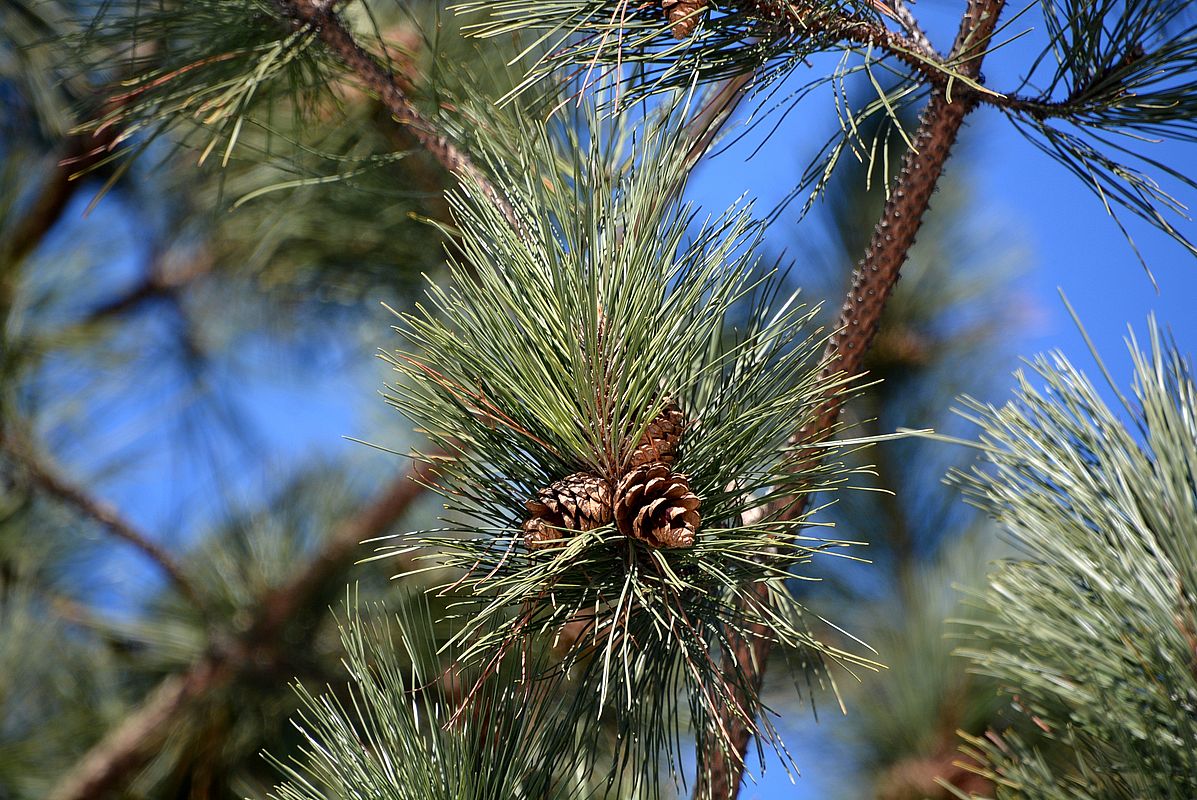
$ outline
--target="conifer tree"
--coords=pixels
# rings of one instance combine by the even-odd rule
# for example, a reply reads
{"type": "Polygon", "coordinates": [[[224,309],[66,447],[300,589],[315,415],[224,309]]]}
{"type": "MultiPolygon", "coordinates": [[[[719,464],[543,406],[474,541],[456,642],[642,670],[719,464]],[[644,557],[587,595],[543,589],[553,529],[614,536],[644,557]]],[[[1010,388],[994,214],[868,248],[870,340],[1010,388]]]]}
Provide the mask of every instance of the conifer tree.
{"type": "MultiPolygon", "coordinates": [[[[270,795],[289,799],[323,797],[736,797],[754,746],[788,757],[761,689],[775,647],[809,686],[832,685],[837,671],[879,667],[863,643],[846,644],[810,594],[790,585],[849,544],[810,526],[820,503],[861,478],[852,450],[889,432],[846,432],[841,407],[870,388],[862,376],[884,312],[967,116],[992,108],[1094,191],[1110,215],[1138,215],[1190,250],[1169,185],[1193,189],[1193,179],[1151,155],[1148,138],[1193,141],[1195,25],[1181,0],[1069,0],[1035,5],[1044,45],[1021,87],[988,86],[981,67],[1019,19],[1001,20],[1004,0],[968,0],[950,50],[937,50],[903,1],[724,2],[585,0],[383,4],[316,0],[202,0],[186,3],[4,4],[4,74],[35,122],[4,146],[47,155],[43,182],[13,191],[3,206],[0,301],[5,522],[4,590],[2,660],[26,665],[25,642],[52,648],[57,623],[74,614],[83,633],[63,643],[58,683],[36,685],[24,712],[6,719],[2,742],[14,744],[14,796],[270,795]],[[265,307],[302,312],[310,289],[351,307],[382,284],[398,315],[386,398],[418,432],[406,472],[364,504],[350,484],[294,474],[262,512],[243,511],[182,556],[97,497],[50,456],[57,421],[43,410],[58,353],[82,375],[132,369],[153,328],[103,328],[148,301],[169,303],[179,323],[166,337],[200,393],[215,371],[204,355],[211,337],[260,329],[265,307]],[[784,101],[806,107],[858,74],[875,90],[864,102],[838,106],[842,126],[793,188],[808,210],[850,153],[888,190],[831,326],[760,259],[765,216],[748,201],[708,211],[686,201],[687,180],[741,102],[762,102],[822,52],[843,58],[784,101]],[[158,163],[179,187],[155,221],[170,232],[131,291],[72,307],[30,268],[81,182],[136,204],[139,174],[158,163]],[[68,594],[72,524],[137,549],[169,584],[142,625],[94,618],[68,594]],[[442,498],[444,513],[392,536],[392,524],[426,488],[442,498]],[[365,588],[348,594],[337,637],[325,610],[350,579],[365,588]],[[91,725],[56,729],[54,719],[85,703],[91,725]],[[218,273],[222,289],[203,311],[204,281],[218,273]],[[273,760],[251,768],[244,756],[265,746],[273,760]],[[237,706],[255,686],[257,722],[237,706]],[[888,170],[889,140],[902,143],[897,170],[888,170]],[[329,674],[343,656],[349,683],[329,674]]],[[[1019,405],[975,409],[996,474],[960,479],[1027,551],[993,576],[974,660],[1049,741],[1017,728],[969,740],[968,763],[1003,797],[1184,796],[1192,776],[1192,723],[1192,380],[1152,329],[1152,354],[1137,357],[1139,445],[1067,364],[1039,365],[1055,400],[1022,386],[1019,405]],[[1110,711],[1126,711],[1131,726],[1111,726],[1110,711]],[[1092,668],[1076,672],[1078,646],[1092,668]]],[[[7,676],[4,693],[27,691],[7,676]]]]}

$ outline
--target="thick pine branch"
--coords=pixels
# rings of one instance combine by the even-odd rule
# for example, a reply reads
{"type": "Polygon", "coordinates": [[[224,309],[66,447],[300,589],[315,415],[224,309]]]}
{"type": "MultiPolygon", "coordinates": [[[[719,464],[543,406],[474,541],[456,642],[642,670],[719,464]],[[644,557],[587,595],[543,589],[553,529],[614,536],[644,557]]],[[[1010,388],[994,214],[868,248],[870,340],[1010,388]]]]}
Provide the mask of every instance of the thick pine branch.
{"type": "Polygon", "coordinates": [[[360,513],[347,519],[334,530],[320,551],[289,581],[267,593],[258,604],[258,612],[243,635],[230,646],[217,649],[182,673],[165,678],[140,706],[93,746],[49,794],[50,800],[93,800],[107,795],[126,783],[151,757],[176,724],[188,714],[194,703],[226,686],[244,672],[280,661],[284,649],[297,647],[297,643],[281,636],[287,620],[322,594],[351,562],[360,542],[383,534],[421,495],[434,473],[425,461],[416,461],[360,513]]]}
{"type": "MultiPolygon", "coordinates": [[[[916,238],[933,193],[967,114],[976,106],[977,92],[948,94],[946,87],[935,87],[921,117],[913,146],[905,155],[898,176],[865,253],[855,269],[836,332],[828,345],[827,374],[859,375],[864,357],[877,332],[884,308],[900,276],[900,271],[916,238]]],[[[733,800],[738,795],[747,749],[753,726],[743,712],[751,713],[762,686],[773,639],[762,627],[747,638],[728,631],[731,652],[726,655],[744,678],[744,686],[736,691],[738,708],[729,708],[721,724],[730,734],[731,752],[707,739],[708,766],[697,778],[694,797],[698,800],[733,800]]],[[[962,59],[962,72],[973,80],[979,76],[984,49],[994,29],[1005,0],[970,0],[949,59],[962,59]]],[[[837,393],[826,398],[813,422],[795,434],[795,445],[814,444],[827,437],[835,425],[844,399],[837,393]]],[[[783,512],[790,518],[798,518],[805,511],[805,495],[783,512]]],[[[759,583],[754,590],[758,603],[768,603],[768,586],[759,583]]],[[[797,464],[800,469],[818,456],[798,454],[797,464]]]]}

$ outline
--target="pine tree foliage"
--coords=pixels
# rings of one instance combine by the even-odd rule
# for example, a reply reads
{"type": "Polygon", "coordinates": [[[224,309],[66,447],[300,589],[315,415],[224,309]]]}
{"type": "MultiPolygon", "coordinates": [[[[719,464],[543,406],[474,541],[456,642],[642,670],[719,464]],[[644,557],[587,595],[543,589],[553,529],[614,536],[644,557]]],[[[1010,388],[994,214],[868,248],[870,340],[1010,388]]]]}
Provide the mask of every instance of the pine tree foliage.
{"type": "Polygon", "coordinates": [[[297,686],[302,708],[294,723],[304,741],[299,755],[284,762],[272,758],[286,778],[268,796],[274,800],[324,800],[328,797],[367,797],[382,800],[484,800],[504,798],[540,798],[556,800],[583,796],[586,780],[551,738],[560,700],[536,685],[520,681],[519,666],[510,659],[488,679],[463,714],[452,695],[470,684],[466,672],[449,657],[434,651],[437,637],[429,606],[411,599],[390,622],[383,605],[362,612],[359,602],[348,603],[340,631],[349,678],[347,690],[316,695],[303,686],[297,686]]]}
{"type": "Polygon", "coordinates": [[[1191,175],[1150,155],[1145,145],[1161,140],[1197,142],[1197,79],[1193,70],[1197,60],[1197,21],[1185,0],[1068,0],[1040,3],[1048,40],[1018,89],[1034,86],[1037,94],[1011,105],[1006,114],[1029,139],[1093,189],[1107,207],[1114,203],[1153,224],[1195,253],[1197,249],[1175,225],[1175,220],[1188,218],[1185,203],[1168,193],[1167,184],[1174,183],[1186,192],[1197,186],[1191,175]]]}
{"type": "Polygon", "coordinates": [[[467,30],[483,38],[531,30],[545,53],[529,77],[529,84],[556,72],[580,72],[586,81],[597,82],[626,66],[635,66],[644,86],[633,88],[632,101],[640,93],[688,87],[696,77],[700,82],[712,82],[761,70],[768,81],[776,80],[814,53],[834,48],[840,36],[827,24],[839,14],[876,23],[880,17],[873,3],[848,0],[809,5],[814,12],[807,26],[793,20],[788,3],[695,3],[689,16],[691,32],[679,38],[665,3],[632,3],[627,0],[566,0],[550,3],[532,3],[527,0],[501,0],[497,2],[459,2],[454,8],[472,22],[467,30]]]}
{"type": "Polygon", "coordinates": [[[871,677],[848,699],[851,742],[860,746],[864,772],[874,778],[873,792],[878,800],[904,800],[951,797],[949,790],[937,786],[937,778],[959,788],[981,788],[988,782],[959,765],[958,731],[978,735],[1005,722],[1005,700],[996,693],[992,680],[970,673],[955,651],[974,644],[960,628],[951,629],[944,620],[981,620],[983,612],[969,605],[966,596],[952,587],[975,587],[982,584],[995,551],[992,531],[979,524],[944,543],[936,559],[920,563],[904,596],[871,603],[860,613],[873,623],[863,628],[865,638],[883,655],[886,671],[871,677]]]}
{"type": "Polygon", "coordinates": [[[1021,375],[1015,398],[1002,407],[974,407],[972,413],[980,426],[985,468],[958,477],[969,496],[999,521],[1020,553],[991,574],[984,601],[991,618],[973,630],[984,644],[966,651],[977,671],[998,680],[1033,726],[1027,734],[970,738],[966,750],[996,783],[996,798],[1183,798],[1197,792],[1197,493],[1197,390],[1189,365],[1152,320],[1146,349],[1130,336],[1135,383],[1128,398],[1101,367],[1124,412],[1111,408],[1086,376],[1059,354],[1036,359],[1032,366],[1043,388],[1021,375]]]}
{"type": "MultiPolygon", "coordinates": [[[[891,136],[896,142],[908,139],[902,111],[913,109],[926,97],[925,87],[894,63],[894,51],[844,39],[845,25],[884,31],[876,5],[869,2],[784,3],[697,3],[686,19],[690,31],[680,38],[665,3],[632,4],[626,0],[572,0],[547,4],[505,0],[501,2],[461,2],[454,7],[466,23],[465,32],[485,39],[519,33],[537,43],[538,58],[512,94],[546,90],[564,75],[581,88],[612,79],[625,80],[623,88],[609,98],[613,107],[634,103],[646,95],[701,84],[747,80],[753,94],[764,100],[764,119],[780,109],[790,109],[826,87],[830,89],[841,128],[811,160],[793,194],[807,196],[807,207],[823,190],[839,157],[849,154],[870,163],[869,175],[883,171],[880,161],[874,162],[891,136]],[[833,70],[813,76],[793,90],[779,84],[817,53],[838,52],[843,57],[833,70]],[[849,88],[856,79],[865,80],[876,91],[860,104],[848,103],[849,88]],[[884,118],[885,126],[871,123],[884,118]]],[[[933,64],[912,48],[902,54],[928,69],[940,70],[967,85],[977,85],[948,64],[933,64]]]]}
{"type": "Polygon", "coordinates": [[[182,8],[172,3],[150,4],[135,2],[106,3],[93,21],[83,42],[97,61],[88,67],[106,73],[122,90],[107,97],[107,108],[97,121],[98,127],[120,125],[119,141],[128,143],[134,153],[142,151],[157,137],[175,128],[178,140],[199,150],[201,163],[214,154],[226,166],[252,113],[262,111],[266,123],[270,114],[288,111],[277,102],[282,98],[294,103],[289,113],[297,114],[326,87],[326,78],[334,71],[312,29],[297,29],[280,20],[275,5],[267,0],[202,0],[182,8]]]}
{"type": "MultiPolygon", "coordinates": [[[[447,457],[428,457],[448,506],[442,528],[380,543],[385,554],[420,547],[449,632],[406,616],[393,639],[389,622],[350,616],[344,631],[350,686],[329,675],[338,647],[319,618],[340,572],[321,570],[260,642],[260,603],[288,586],[297,562],[320,565],[333,514],[300,484],[251,521],[239,519],[179,560],[202,590],[194,607],[168,591],[146,602],[130,625],[73,610],[43,575],[0,568],[0,772],[31,797],[49,787],[45,773],[11,767],[7,757],[53,770],[108,748],[108,788],[134,795],[263,795],[261,773],[245,757],[268,739],[288,780],[275,796],[659,796],[680,780],[684,739],[697,732],[699,773],[737,721],[780,748],[772,718],[754,688],[764,667],[727,660],[735,639],[776,640],[814,680],[827,680],[825,658],[867,668],[871,662],[833,647],[789,585],[818,553],[840,553],[844,542],[799,535],[811,514],[788,520],[796,498],[843,486],[853,471],[844,450],[828,446],[823,462],[791,451],[792,437],[849,381],[825,373],[816,318],[759,266],[762,227],[745,203],[706,219],[679,199],[707,131],[671,94],[730,80],[770,91],[815,53],[841,52],[844,61],[774,104],[783,108],[830,86],[842,126],[794,190],[820,189],[845,152],[887,175],[888,141],[909,143],[901,112],[927,96],[956,95],[955,126],[933,148],[946,155],[962,118],[978,103],[994,104],[1101,194],[1182,239],[1167,214],[1184,212],[1148,173],[1191,181],[1164,163],[1123,167],[1149,136],[1192,141],[1191,21],[1179,0],[1040,3],[1050,38],[1035,96],[997,93],[968,78],[990,40],[939,57],[896,3],[572,0],[462,4],[490,54],[456,57],[433,3],[235,1],[34,3],[0,5],[0,90],[37,114],[37,125],[0,124],[24,136],[5,161],[36,151],[56,165],[80,105],[95,137],[71,135],[65,164],[84,163],[118,191],[144,178],[123,155],[201,161],[208,178],[174,184],[170,211],[138,215],[142,233],[171,228],[156,262],[204,249],[197,274],[220,273],[202,316],[222,326],[246,275],[267,291],[283,284],[352,300],[334,281],[402,289],[393,264],[438,271],[433,235],[452,239],[448,281],[434,275],[423,306],[403,314],[391,399],[447,457]],[[228,670],[134,749],[120,747],[132,700],[209,662],[228,670]],[[478,158],[448,208],[436,206],[452,157],[426,173],[412,143],[478,158]],[[285,675],[331,688],[299,691],[306,710],[298,728],[276,738],[285,675]],[[443,223],[400,244],[400,224],[414,212],[443,223]],[[393,126],[397,94],[432,125],[393,126]],[[60,660],[41,682],[29,677],[65,630],[60,660]],[[867,78],[876,95],[849,107],[847,76],[867,78]],[[528,514],[544,513],[544,536],[529,548],[528,514]],[[558,513],[565,487],[588,513],[558,513]],[[394,29],[388,12],[434,21],[394,29]],[[320,35],[344,23],[341,50],[320,35]],[[285,752],[298,738],[307,749],[294,761],[285,752]],[[239,215],[209,222],[231,204],[239,215]],[[890,123],[863,131],[870,115],[890,123]]],[[[1191,381],[1156,342],[1157,389],[1141,380],[1138,433],[1082,425],[1100,416],[1096,397],[1071,373],[1022,408],[1039,428],[1009,433],[1009,452],[1039,444],[1017,498],[974,476],[973,489],[1040,561],[1003,568],[977,657],[980,670],[1017,689],[1017,701],[1048,734],[974,740],[972,755],[1006,792],[1030,775],[1043,796],[1191,795],[1182,779],[1163,789],[1151,782],[1192,765],[1167,747],[1192,741],[1192,555],[1161,530],[1192,521],[1190,465],[1163,430],[1192,438],[1191,381]],[[1064,540],[1106,537],[1077,557],[1036,538],[1050,515],[1071,516],[1064,540]],[[1136,722],[1117,729],[1096,715],[1113,708],[1136,722]],[[1088,468],[1075,482],[1050,471],[1064,462],[1088,468]],[[1056,613],[1050,624],[1017,625],[1033,612],[1056,613]],[[1132,547],[1131,527],[1156,537],[1132,547]],[[1172,502],[1163,512],[1129,500],[1172,502]]],[[[95,422],[117,418],[88,392],[154,338],[125,322],[125,297],[95,306],[62,288],[4,236],[0,281],[4,431],[107,431],[42,412],[67,383],[95,422]]],[[[154,270],[128,303],[165,296],[183,323],[171,364],[203,362],[182,284],[154,270]]],[[[22,219],[29,193],[6,168],[0,228],[22,219]]],[[[943,685],[940,642],[920,698],[943,685]]],[[[72,267],[74,286],[87,283],[91,254],[72,267]]],[[[890,253],[891,283],[907,253],[890,253]]],[[[918,724],[922,706],[897,714],[918,724]]]]}
{"type": "MultiPolygon", "coordinates": [[[[391,390],[391,401],[422,428],[436,446],[459,456],[439,463],[437,486],[452,513],[445,532],[420,534],[417,542],[441,549],[436,561],[465,573],[445,587],[473,599],[460,614],[462,658],[483,665],[530,641],[552,640],[575,622],[562,671],[580,684],[581,719],[613,712],[633,754],[626,761],[650,783],[659,752],[677,765],[679,689],[696,724],[731,703],[737,674],[715,656],[727,625],[739,631],[761,622],[770,635],[816,661],[823,656],[859,660],[822,644],[806,628],[810,616],[784,588],[789,569],[840,543],[797,535],[797,524],[760,511],[779,499],[841,484],[848,475],[835,459],[809,471],[796,471],[784,453],[793,428],[839,380],[819,378],[820,339],[808,326],[812,311],[776,293],[773,278],[755,279],[760,228],[742,205],[705,220],[679,199],[685,175],[685,106],[652,114],[641,128],[611,127],[592,110],[542,125],[526,121],[499,141],[519,141],[520,161],[491,162],[518,217],[515,229],[481,192],[462,191],[453,200],[461,257],[451,268],[451,286],[428,288],[429,303],[402,317],[403,349],[387,357],[403,377],[391,390]],[[554,547],[527,550],[520,530],[529,497],[567,475],[585,471],[617,485],[645,431],[669,398],[691,419],[672,466],[699,496],[702,522],[693,547],[665,550],[630,539],[609,524],[587,531],[566,531],[554,547]],[[770,584],[772,605],[744,601],[756,581],[770,584]]],[[[774,739],[766,716],[763,734],[774,739]]]]}
{"type": "Polygon", "coordinates": [[[78,752],[78,742],[87,740],[98,725],[110,724],[128,710],[129,684],[121,669],[122,653],[112,640],[92,630],[80,630],[78,616],[87,617],[87,606],[74,596],[78,582],[66,553],[79,557],[86,548],[78,542],[88,531],[30,496],[5,463],[0,467],[0,709],[0,797],[44,797],[60,772],[68,768],[78,752]],[[28,525],[43,533],[34,540],[20,535],[28,525]]]}
{"type": "Polygon", "coordinates": [[[1036,3],[1002,25],[988,41],[970,43],[952,59],[938,54],[916,25],[882,3],[806,0],[701,3],[687,20],[685,36],[677,37],[667,4],[606,0],[569,0],[551,3],[505,0],[501,2],[460,2],[456,8],[472,22],[468,29],[481,37],[524,31],[543,51],[521,89],[564,75],[592,82],[613,74],[628,82],[619,98],[633,101],[644,94],[698,82],[751,78],[752,88],[771,97],[777,82],[821,52],[840,53],[842,59],[833,70],[817,74],[776,101],[776,108],[792,108],[821,87],[830,86],[841,129],[809,165],[795,193],[819,197],[838,158],[847,154],[872,164],[886,149],[884,138],[893,135],[912,145],[901,121],[903,109],[916,107],[934,85],[998,107],[1031,142],[1091,188],[1118,225],[1120,208],[1142,218],[1195,254],[1197,250],[1177,224],[1188,217],[1184,196],[1197,187],[1186,171],[1151,152],[1151,144],[1166,140],[1193,142],[1193,65],[1197,47],[1197,31],[1186,0],[1069,0],[1036,3]],[[983,47],[990,52],[1031,31],[1022,18],[1029,9],[1041,16],[1043,50],[1028,64],[1019,86],[985,86],[960,70],[983,47]],[[868,78],[876,96],[855,107],[847,102],[849,77],[868,78]],[[868,123],[875,115],[889,122],[879,128],[868,123]],[[861,136],[863,128],[873,128],[873,137],[861,136]]]}

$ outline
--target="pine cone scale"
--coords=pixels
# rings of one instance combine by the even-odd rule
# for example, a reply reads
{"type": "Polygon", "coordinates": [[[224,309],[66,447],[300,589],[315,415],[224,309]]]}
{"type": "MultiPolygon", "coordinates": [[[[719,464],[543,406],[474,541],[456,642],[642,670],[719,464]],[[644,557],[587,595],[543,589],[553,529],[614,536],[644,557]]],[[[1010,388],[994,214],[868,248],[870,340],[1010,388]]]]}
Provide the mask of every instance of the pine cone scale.
{"type": "Polygon", "coordinates": [[[667,18],[672,25],[672,32],[675,38],[682,39],[687,38],[696,27],[706,7],[706,0],[661,0],[661,6],[667,18]]]}
{"type": "Polygon", "coordinates": [[[671,400],[667,400],[663,409],[649,424],[629,459],[629,468],[633,469],[651,463],[658,462],[671,467],[675,460],[678,446],[687,424],[685,415],[677,404],[671,400]]]}

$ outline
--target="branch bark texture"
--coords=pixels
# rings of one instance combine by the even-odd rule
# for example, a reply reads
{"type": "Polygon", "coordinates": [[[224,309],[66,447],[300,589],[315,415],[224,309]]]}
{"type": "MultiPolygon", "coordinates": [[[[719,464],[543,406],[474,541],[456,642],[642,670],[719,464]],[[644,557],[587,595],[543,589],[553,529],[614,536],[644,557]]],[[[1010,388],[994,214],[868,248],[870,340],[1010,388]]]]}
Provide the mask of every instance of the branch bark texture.
{"type": "MultiPolygon", "coordinates": [[[[967,114],[977,106],[977,92],[949,92],[949,87],[936,85],[924,110],[912,146],[905,155],[881,217],[873,231],[869,245],[853,273],[851,287],[842,305],[837,331],[828,344],[826,374],[857,375],[861,370],[863,357],[875,337],[886,304],[900,276],[900,270],[914,244],[932,196],[967,114]]],[[[748,638],[729,633],[728,666],[743,675],[750,693],[734,691],[739,708],[729,708],[722,723],[730,735],[731,752],[713,744],[708,734],[706,750],[708,762],[696,779],[695,800],[733,800],[738,796],[753,722],[744,718],[754,710],[752,698],[760,695],[772,643],[768,631],[761,626],[748,638]]],[[[948,61],[959,61],[961,73],[977,80],[986,48],[1005,0],[970,0],[948,61]]],[[[813,421],[795,433],[794,444],[814,444],[827,437],[836,423],[844,398],[836,392],[823,400],[813,421]]],[[[805,510],[805,496],[784,512],[788,518],[798,518],[805,510]]],[[[753,599],[763,605],[768,603],[767,587],[759,583],[753,599]]],[[[808,465],[818,456],[798,454],[797,466],[808,465]]]]}

